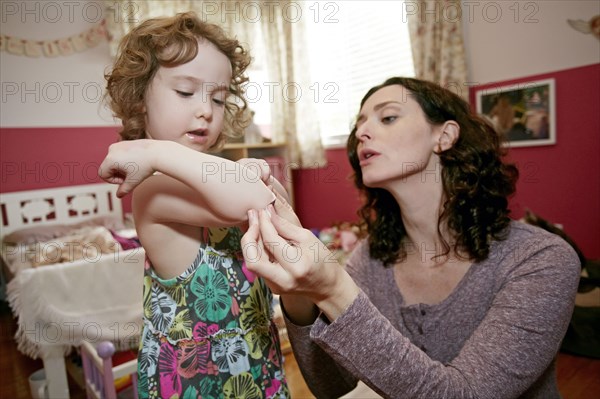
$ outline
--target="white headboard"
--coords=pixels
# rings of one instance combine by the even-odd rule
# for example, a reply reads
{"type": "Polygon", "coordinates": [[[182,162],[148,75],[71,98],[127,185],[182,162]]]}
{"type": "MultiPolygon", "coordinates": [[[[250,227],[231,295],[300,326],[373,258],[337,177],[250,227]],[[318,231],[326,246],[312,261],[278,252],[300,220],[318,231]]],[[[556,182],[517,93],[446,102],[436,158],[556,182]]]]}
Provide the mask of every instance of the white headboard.
{"type": "Polygon", "coordinates": [[[5,193],[0,193],[0,203],[2,218],[2,223],[0,227],[0,236],[3,236],[15,230],[34,226],[77,223],[94,217],[111,215],[122,217],[122,211],[121,200],[115,196],[119,185],[103,183],[94,184],[5,193]]]}

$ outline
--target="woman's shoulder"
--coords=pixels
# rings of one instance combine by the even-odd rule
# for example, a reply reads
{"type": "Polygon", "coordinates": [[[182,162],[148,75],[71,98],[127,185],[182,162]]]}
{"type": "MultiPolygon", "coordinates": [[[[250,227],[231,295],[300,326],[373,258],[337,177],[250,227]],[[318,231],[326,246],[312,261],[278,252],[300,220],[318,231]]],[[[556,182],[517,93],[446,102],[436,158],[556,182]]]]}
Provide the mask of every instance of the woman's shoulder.
{"type": "Polygon", "coordinates": [[[518,221],[511,221],[501,240],[494,241],[491,246],[489,260],[496,261],[505,265],[517,265],[528,263],[527,261],[535,258],[535,263],[546,263],[549,269],[554,265],[563,268],[568,268],[578,272],[580,265],[579,259],[574,249],[563,239],[559,236],[536,226],[531,225],[518,221]]]}
{"type": "Polygon", "coordinates": [[[514,246],[527,246],[533,243],[540,243],[547,247],[556,246],[557,248],[572,249],[568,243],[559,236],[555,234],[536,226],[519,221],[512,220],[507,228],[505,241],[507,245],[514,246]]]}

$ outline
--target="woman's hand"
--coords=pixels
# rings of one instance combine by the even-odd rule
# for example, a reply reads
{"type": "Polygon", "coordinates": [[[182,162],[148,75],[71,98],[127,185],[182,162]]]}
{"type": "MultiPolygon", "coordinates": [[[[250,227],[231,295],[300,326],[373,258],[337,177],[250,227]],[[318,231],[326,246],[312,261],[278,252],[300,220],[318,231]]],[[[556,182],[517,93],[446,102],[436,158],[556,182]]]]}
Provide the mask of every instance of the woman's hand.
{"type": "MultiPolygon", "coordinates": [[[[292,295],[303,296],[322,310],[331,321],[338,317],[359,293],[359,289],[328,249],[313,233],[287,220],[277,214],[274,207],[269,206],[269,214],[266,210],[249,211],[250,227],[242,239],[242,246],[247,267],[265,279],[267,283],[274,293],[287,296],[292,295]]],[[[313,309],[307,309],[303,315],[298,315],[297,319],[302,319],[309,314],[314,314],[313,309]]],[[[284,300],[285,310],[290,314],[289,301],[284,300]]]]}
{"type": "Polygon", "coordinates": [[[155,172],[153,166],[153,140],[141,139],[139,140],[123,141],[110,145],[108,153],[99,168],[99,176],[108,183],[119,184],[117,192],[117,197],[122,197],[133,190],[139,184],[155,172]]]}
{"type": "Polygon", "coordinates": [[[275,209],[275,213],[280,217],[284,219],[297,227],[302,228],[301,222],[293,210],[287,199],[276,190],[272,192],[274,192],[276,199],[273,205],[275,209]]]}

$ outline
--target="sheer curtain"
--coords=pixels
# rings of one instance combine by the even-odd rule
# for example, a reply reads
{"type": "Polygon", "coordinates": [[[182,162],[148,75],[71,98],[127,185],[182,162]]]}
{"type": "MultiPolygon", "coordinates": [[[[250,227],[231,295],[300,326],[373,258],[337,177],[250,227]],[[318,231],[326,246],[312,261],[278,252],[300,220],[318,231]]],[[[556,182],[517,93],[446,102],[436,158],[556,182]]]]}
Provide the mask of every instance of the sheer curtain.
{"type": "Polygon", "coordinates": [[[141,2],[132,2],[128,0],[104,0],[108,12],[106,19],[112,56],[116,54],[120,39],[132,28],[147,18],[173,15],[178,12],[195,11],[201,19],[221,26],[251,48],[263,45],[269,82],[262,95],[274,94],[271,98],[271,137],[273,142],[285,142],[289,147],[291,168],[323,166],[326,162],[318,125],[315,117],[314,106],[308,93],[310,83],[309,68],[305,64],[308,57],[306,51],[304,22],[297,2],[289,0],[281,0],[277,2],[248,2],[228,0],[219,1],[169,0],[152,0],[141,2]]]}
{"type": "Polygon", "coordinates": [[[291,168],[310,168],[324,166],[326,162],[314,103],[309,93],[310,81],[305,25],[300,4],[289,0],[275,2],[262,2],[252,3],[261,7],[260,28],[264,43],[266,65],[271,86],[275,93],[271,106],[271,130],[274,141],[284,141],[289,145],[291,168]]]}
{"type": "Polygon", "coordinates": [[[451,90],[468,101],[468,92],[466,84],[467,78],[467,72],[462,30],[462,13],[460,0],[417,0],[415,1],[406,1],[405,6],[408,19],[412,50],[416,77],[422,79],[435,82],[451,90]]]}

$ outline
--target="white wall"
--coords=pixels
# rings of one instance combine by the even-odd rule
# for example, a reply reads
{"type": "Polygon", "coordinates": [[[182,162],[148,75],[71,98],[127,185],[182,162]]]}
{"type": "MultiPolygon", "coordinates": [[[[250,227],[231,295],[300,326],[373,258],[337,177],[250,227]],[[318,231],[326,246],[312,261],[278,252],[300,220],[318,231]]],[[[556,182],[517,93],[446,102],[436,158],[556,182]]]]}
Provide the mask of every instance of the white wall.
{"type": "MultiPolygon", "coordinates": [[[[99,46],[68,56],[30,58],[24,55],[18,56],[4,51],[0,53],[1,106],[0,119],[0,127],[104,126],[117,124],[101,101],[105,84],[103,76],[104,70],[111,62],[107,41],[103,41],[99,46]]],[[[100,1],[81,0],[77,1],[18,1],[0,0],[1,17],[0,34],[19,38],[40,41],[66,38],[85,31],[94,26],[103,18],[103,7],[100,1]]]]}
{"type": "Polygon", "coordinates": [[[589,21],[593,16],[600,15],[600,1],[594,0],[577,1],[573,0],[501,1],[474,1],[462,0],[465,43],[470,81],[482,84],[556,71],[593,64],[600,62],[600,40],[591,34],[580,33],[569,26],[568,19],[589,21]]]}

